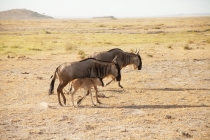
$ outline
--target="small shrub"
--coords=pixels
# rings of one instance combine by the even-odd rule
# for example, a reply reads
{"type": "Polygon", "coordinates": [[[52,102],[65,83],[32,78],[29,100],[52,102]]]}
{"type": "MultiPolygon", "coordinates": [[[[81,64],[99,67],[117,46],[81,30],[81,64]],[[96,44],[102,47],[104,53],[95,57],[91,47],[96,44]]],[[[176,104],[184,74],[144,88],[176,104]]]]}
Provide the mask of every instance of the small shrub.
{"type": "Polygon", "coordinates": [[[104,42],[105,45],[112,45],[114,43],[110,42],[104,42]]]}
{"type": "Polygon", "coordinates": [[[149,57],[153,57],[153,55],[149,54],[146,55],[149,57]]]}
{"type": "Polygon", "coordinates": [[[186,50],[191,50],[193,48],[191,48],[187,45],[185,45],[184,48],[186,50]]]}
{"type": "Polygon", "coordinates": [[[78,53],[79,57],[82,59],[84,59],[86,56],[85,52],[83,50],[79,50],[78,53]]]}
{"type": "Polygon", "coordinates": [[[44,30],[42,31],[46,34],[51,34],[51,32],[44,30]]]}
{"type": "Polygon", "coordinates": [[[31,48],[28,50],[37,51],[43,51],[41,49],[35,48],[31,48]]]}
{"type": "Polygon", "coordinates": [[[79,50],[78,53],[78,55],[82,55],[85,54],[83,50],[79,50]]]}
{"type": "Polygon", "coordinates": [[[172,45],[168,45],[167,48],[172,49],[172,45]]]}
{"type": "Polygon", "coordinates": [[[77,49],[78,48],[69,43],[68,42],[65,46],[66,51],[72,51],[77,49]]]}
{"type": "Polygon", "coordinates": [[[106,25],[104,25],[100,24],[102,25],[97,25],[97,27],[106,27],[106,25]]]}
{"type": "Polygon", "coordinates": [[[161,29],[161,27],[157,26],[155,27],[153,28],[155,29],[161,29]]]}
{"type": "Polygon", "coordinates": [[[209,38],[206,42],[209,44],[210,44],[210,40],[209,38]]]}
{"type": "Polygon", "coordinates": [[[133,53],[136,52],[132,49],[130,50],[132,54],[133,53]]]}
{"type": "Polygon", "coordinates": [[[15,46],[11,46],[11,48],[22,48],[19,46],[13,45],[15,46]]]}
{"type": "Polygon", "coordinates": [[[82,59],[85,59],[86,57],[86,55],[80,55],[81,60],[82,59]]]}
{"type": "Polygon", "coordinates": [[[193,44],[194,42],[190,40],[189,39],[188,44],[193,44]]]}

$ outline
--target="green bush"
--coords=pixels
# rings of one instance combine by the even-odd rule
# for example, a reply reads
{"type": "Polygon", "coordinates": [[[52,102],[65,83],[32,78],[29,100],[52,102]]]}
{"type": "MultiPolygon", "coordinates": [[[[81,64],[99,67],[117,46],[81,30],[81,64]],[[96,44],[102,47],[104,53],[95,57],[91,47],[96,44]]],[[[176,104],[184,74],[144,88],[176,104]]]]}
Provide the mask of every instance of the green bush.
{"type": "Polygon", "coordinates": [[[83,50],[79,50],[78,53],[79,56],[80,54],[80,58],[83,59],[87,56],[86,55],[84,51],[83,50]]]}

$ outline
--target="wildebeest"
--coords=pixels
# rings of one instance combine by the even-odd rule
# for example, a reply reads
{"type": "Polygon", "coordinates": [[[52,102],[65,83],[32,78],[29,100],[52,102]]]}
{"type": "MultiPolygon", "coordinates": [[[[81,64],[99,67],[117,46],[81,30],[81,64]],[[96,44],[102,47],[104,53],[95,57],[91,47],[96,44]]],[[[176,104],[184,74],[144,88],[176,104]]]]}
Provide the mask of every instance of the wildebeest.
{"type": "MultiPolygon", "coordinates": [[[[112,50],[97,53],[93,53],[95,54],[89,56],[89,58],[94,58],[98,60],[106,61],[111,62],[115,56],[119,56],[117,58],[117,62],[120,68],[121,69],[126,66],[132,64],[134,65],[134,69],[136,69],[141,70],[142,68],[142,62],[141,58],[139,54],[139,51],[135,53],[133,53],[125,52],[118,48],[114,48],[116,49],[110,49],[112,50]]],[[[120,80],[118,83],[119,87],[123,88],[120,83],[120,80]]],[[[107,85],[111,83],[114,80],[112,79],[107,85]]]]}
{"type": "Polygon", "coordinates": [[[74,107],[74,97],[73,97],[75,93],[76,93],[79,88],[83,88],[84,90],[84,97],[80,99],[77,101],[77,105],[80,105],[82,100],[90,93],[91,98],[92,102],[92,103],[95,107],[95,105],[93,101],[92,95],[91,88],[94,87],[96,94],[96,99],[97,103],[101,104],[101,103],[98,99],[98,91],[97,86],[104,86],[104,84],[102,80],[103,79],[95,78],[77,78],[79,79],[74,79],[71,83],[70,91],[71,93],[70,92],[72,99],[72,103],[74,107]],[[72,90],[73,88],[73,92],[72,90]]]}
{"type": "Polygon", "coordinates": [[[55,72],[50,85],[49,94],[53,94],[54,84],[57,76],[60,82],[57,89],[58,97],[59,104],[62,106],[62,104],[60,100],[60,94],[61,94],[63,98],[64,104],[66,104],[66,99],[63,92],[63,88],[70,82],[75,79],[80,78],[90,77],[91,78],[97,78],[102,79],[110,75],[112,75],[117,79],[115,80],[120,81],[121,79],[121,75],[119,66],[116,61],[117,57],[115,57],[112,62],[109,62],[97,60],[93,58],[89,58],[77,62],[67,63],[62,64],[56,68],[55,72]]]}

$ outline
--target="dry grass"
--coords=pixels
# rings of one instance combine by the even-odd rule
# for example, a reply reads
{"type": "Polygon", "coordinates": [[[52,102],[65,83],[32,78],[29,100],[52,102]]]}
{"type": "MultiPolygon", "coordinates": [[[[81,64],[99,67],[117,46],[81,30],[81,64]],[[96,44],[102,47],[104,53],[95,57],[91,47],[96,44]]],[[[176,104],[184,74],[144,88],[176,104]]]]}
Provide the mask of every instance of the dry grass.
{"type": "MultiPolygon", "coordinates": [[[[210,58],[209,54],[210,50],[209,37],[209,17],[204,17],[200,18],[135,19],[101,20],[34,20],[0,21],[0,72],[1,76],[0,85],[0,135],[1,139],[179,139],[208,140],[210,137],[210,102],[209,87],[210,83],[209,70],[210,58]],[[72,108],[70,96],[66,95],[67,99],[67,105],[63,107],[59,107],[56,93],[51,96],[48,96],[49,85],[51,80],[50,77],[61,63],[81,60],[80,56],[110,49],[117,47],[129,52],[140,48],[140,53],[143,63],[142,71],[133,70],[131,66],[125,67],[122,71],[122,84],[124,89],[119,88],[115,82],[99,90],[104,94],[106,98],[99,98],[103,104],[96,107],[92,107],[90,97],[86,98],[79,108],[72,108]],[[186,45],[193,49],[189,51],[182,49],[186,45]]],[[[83,90],[75,96],[83,95],[83,90]]],[[[111,79],[104,79],[105,84],[111,79]]],[[[56,80],[55,88],[58,86],[58,80],[56,80]]],[[[68,85],[65,90],[69,89],[68,85]]]]}
{"type": "Polygon", "coordinates": [[[9,53],[14,53],[18,55],[28,55],[36,54],[37,50],[32,49],[36,48],[40,51],[51,54],[56,52],[61,53],[69,53],[65,51],[72,50],[76,48],[93,47],[103,47],[139,45],[150,44],[166,44],[168,43],[173,44],[178,43],[199,44],[200,41],[206,41],[207,44],[209,40],[208,34],[209,30],[209,23],[208,25],[209,17],[203,18],[188,18],[184,19],[180,18],[166,19],[162,19],[158,20],[154,19],[133,19],[125,20],[127,19],[113,20],[75,20],[15,20],[15,22],[7,20],[0,20],[1,27],[1,31],[0,33],[1,37],[0,44],[1,55],[6,55],[9,53]],[[13,46],[18,46],[17,48],[13,48],[13,46]],[[145,32],[145,27],[147,29],[145,32]]]}

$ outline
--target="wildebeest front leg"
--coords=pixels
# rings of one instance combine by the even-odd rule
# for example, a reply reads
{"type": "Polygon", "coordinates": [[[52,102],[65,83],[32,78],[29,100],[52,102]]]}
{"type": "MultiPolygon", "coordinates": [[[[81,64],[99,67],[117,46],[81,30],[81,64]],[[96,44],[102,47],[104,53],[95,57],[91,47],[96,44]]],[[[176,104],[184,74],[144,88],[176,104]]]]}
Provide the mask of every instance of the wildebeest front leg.
{"type": "Polygon", "coordinates": [[[98,97],[98,91],[97,86],[94,86],[94,87],[96,94],[96,99],[97,103],[102,104],[99,100],[98,97]]]}
{"type": "Polygon", "coordinates": [[[71,98],[73,107],[75,107],[74,102],[74,95],[76,91],[75,89],[72,94],[71,92],[71,98]]]}
{"type": "MultiPolygon", "coordinates": [[[[120,85],[120,81],[118,81],[118,86],[122,88],[123,88],[121,84],[120,85]]],[[[111,81],[106,84],[106,86],[110,84],[114,79],[111,80],[111,81]]]]}
{"type": "Polygon", "coordinates": [[[105,86],[109,85],[113,80],[112,78],[112,80],[108,82],[105,86]]]}
{"type": "Polygon", "coordinates": [[[84,95],[81,99],[80,98],[77,102],[78,107],[81,103],[83,99],[85,99],[86,96],[89,95],[89,91],[88,89],[86,93],[86,90],[84,90],[84,95]]]}
{"type": "Polygon", "coordinates": [[[91,89],[89,89],[90,94],[93,106],[96,106],[93,101],[93,99],[91,89]]]}

